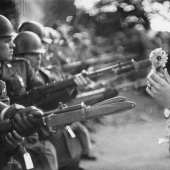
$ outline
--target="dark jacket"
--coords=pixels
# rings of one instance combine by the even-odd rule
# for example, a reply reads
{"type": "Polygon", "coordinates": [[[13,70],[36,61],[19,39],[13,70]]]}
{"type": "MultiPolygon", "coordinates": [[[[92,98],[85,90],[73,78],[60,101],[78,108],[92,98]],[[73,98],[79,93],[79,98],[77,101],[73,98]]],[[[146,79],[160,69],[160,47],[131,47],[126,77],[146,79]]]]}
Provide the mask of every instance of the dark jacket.
{"type": "MultiPolygon", "coordinates": [[[[7,94],[11,100],[13,96],[19,95],[36,86],[42,85],[41,82],[39,82],[33,69],[30,65],[29,63],[24,60],[21,59],[21,60],[9,62],[1,62],[0,73],[0,79],[4,81],[6,84],[7,90],[7,94]]],[[[6,154],[6,150],[4,146],[3,142],[1,139],[0,146],[0,151],[1,149],[0,156],[0,169],[2,170],[7,167],[6,163],[10,160],[10,157],[16,153],[17,152],[13,152],[7,155],[6,154]]],[[[11,104],[13,104],[12,99],[10,103],[11,104]]],[[[0,107],[1,109],[1,104],[0,107]]]]}
{"type": "MultiPolygon", "coordinates": [[[[21,60],[14,61],[9,63],[10,62],[4,62],[2,63],[1,72],[0,77],[1,75],[1,80],[5,81],[6,82],[7,92],[8,97],[10,97],[10,99],[14,96],[16,96],[24,93],[34,87],[42,85],[42,83],[38,80],[34,71],[30,64],[24,60],[21,59],[21,60]]],[[[11,99],[11,104],[13,104],[12,101],[11,99]]]]}

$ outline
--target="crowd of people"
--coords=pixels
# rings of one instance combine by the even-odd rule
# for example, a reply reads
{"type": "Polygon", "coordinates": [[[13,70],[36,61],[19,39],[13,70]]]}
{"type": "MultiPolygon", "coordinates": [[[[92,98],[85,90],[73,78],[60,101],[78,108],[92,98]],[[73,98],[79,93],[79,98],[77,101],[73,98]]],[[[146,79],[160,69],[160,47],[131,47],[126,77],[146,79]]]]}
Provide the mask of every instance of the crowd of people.
{"type": "Polygon", "coordinates": [[[59,38],[60,34],[52,29],[44,26],[42,24],[35,21],[23,22],[15,33],[13,27],[9,20],[5,16],[0,16],[1,30],[0,42],[1,50],[0,58],[1,64],[1,80],[6,83],[7,95],[10,99],[10,106],[5,104],[1,104],[1,120],[3,123],[5,131],[1,133],[1,147],[3,151],[1,154],[0,169],[28,169],[30,168],[47,170],[67,169],[74,170],[82,169],[79,165],[80,159],[83,157],[90,160],[95,160],[96,158],[91,151],[92,147],[90,135],[87,129],[80,121],[66,126],[55,127],[51,130],[47,127],[43,121],[43,111],[48,111],[58,107],[58,102],[68,101],[74,98],[79,91],[87,90],[92,87],[91,84],[93,84],[93,88],[97,87],[98,85],[88,78],[83,76],[81,73],[74,75],[69,74],[62,71],[61,64],[66,62],[66,58],[62,56],[61,51],[57,49],[64,46],[64,42],[59,38]],[[71,77],[73,77],[76,87],[67,88],[54,95],[57,100],[46,103],[40,104],[39,103],[38,108],[31,106],[31,103],[27,103],[25,108],[21,101],[14,101],[15,97],[20,95],[37,86],[42,86],[55,81],[56,83],[71,77]],[[32,162],[33,167],[29,164],[32,162]]]}

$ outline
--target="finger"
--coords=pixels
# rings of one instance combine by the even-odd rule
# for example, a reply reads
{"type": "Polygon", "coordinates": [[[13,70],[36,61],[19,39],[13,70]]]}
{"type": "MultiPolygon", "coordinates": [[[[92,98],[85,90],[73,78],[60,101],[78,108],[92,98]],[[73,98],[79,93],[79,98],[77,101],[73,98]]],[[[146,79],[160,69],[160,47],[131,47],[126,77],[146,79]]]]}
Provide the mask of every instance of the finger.
{"type": "Polygon", "coordinates": [[[149,77],[147,78],[149,79],[153,79],[156,83],[160,83],[162,80],[162,78],[157,74],[153,74],[149,77]]]}
{"type": "Polygon", "coordinates": [[[83,84],[81,80],[80,81],[79,77],[76,77],[74,80],[77,85],[79,88],[83,88],[83,84]]]}
{"type": "Polygon", "coordinates": [[[81,73],[79,76],[76,77],[79,78],[79,79],[85,87],[88,83],[87,78],[88,77],[84,77],[81,73]]]}
{"type": "Polygon", "coordinates": [[[149,74],[148,73],[148,77],[153,76],[151,75],[156,74],[156,69],[153,65],[152,68],[149,74]]]}
{"type": "Polygon", "coordinates": [[[156,73],[156,67],[154,66],[152,66],[152,72],[155,73],[156,73]]]}
{"type": "Polygon", "coordinates": [[[146,90],[148,94],[152,97],[154,97],[153,93],[152,93],[150,88],[148,87],[147,86],[146,90]]]}
{"type": "Polygon", "coordinates": [[[24,141],[24,138],[19,135],[14,129],[12,132],[13,137],[20,142],[24,141]]]}
{"type": "Polygon", "coordinates": [[[170,85],[170,76],[168,72],[167,68],[164,69],[164,75],[166,80],[170,85]]]}
{"type": "Polygon", "coordinates": [[[18,132],[22,132],[26,130],[27,130],[26,124],[25,123],[20,115],[16,114],[14,120],[13,118],[11,122],[14,128],[14,130],[16,130],[18,132]]]}
{"type": "Polygon", "coordinates": [[[147,83],[148,81],[148,86],[153,86],[158,89],[159,88],[159,84],[156,82],[150,77],[149,76],[147,83]]]}
{"type": "Polygon", "coordinates": [[[153,86],[151,86],[150,90],[154,97],[158,94],[158,90],[153,86]]]}
{"type": "Polygon", "coordinates": [[[77,75],[74,79],[75,82],[77,86],[80,86],[81,82],[80,81],[77,77],[77,75]]]}
{"type": "Polygon", "coordinates": [[[16,120],[16,123],[15,120],[13,120],[11,121],[13,129],[20,135],[24,137],[24,133],[25,133],[24,129],[21,129],[21,127],[16,120]]]}
{"type": "Polygon", "coordinates": [[[7,136],[5,134],[3,137],[5,144],[5,145],[7,148],[8,149],[12,149],[16,147],[16,146],[12,141],[8,140],[7,136]]]}
{"type": "Polygon", "coordinates": [[[165,79],[164,73],[160,72],[157,72],[158,75],[163,79],[165,79]]]}
{"type": "Polygon", "coordinates": [[[29,115],[33,115],[31,116],[38,118],[42,118],[44,113],[42,112],[44,111],[40,111],[42,110],[35,108],[37,107],[31,106],[30,108],[29,115]]]}
{"type": "Polygon", "coordinates": [[[87,76],[86,80],[88,84],[90,84],[94,82],[88,77],[87,76]]]}
{"type": "Polygon", "coordinates": [[[147,87],[151,88],[151,85],[149,81],[148,80],[146,81],[147,87]]]}
{"type": "Polygon", "coordinates": [[[11,142],[9,143],[14,143],[12,144],[16,146],[20,144],[20,141],[16,140],[13,136],[12,133],[8,133],[7,135],[6,133],[7,140],[11,142]]]}
{"type": "Polygon", "coordinates": [[[147,86],[146,91],[153,97],[157,96],[158,92],[156,88],[153,86],[147,86]]]}

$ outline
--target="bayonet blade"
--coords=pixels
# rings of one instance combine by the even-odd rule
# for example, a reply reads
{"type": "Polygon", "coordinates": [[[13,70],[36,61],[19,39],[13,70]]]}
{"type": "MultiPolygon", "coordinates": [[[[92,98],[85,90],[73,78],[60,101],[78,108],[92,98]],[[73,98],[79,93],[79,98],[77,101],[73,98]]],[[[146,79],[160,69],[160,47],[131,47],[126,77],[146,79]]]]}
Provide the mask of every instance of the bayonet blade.
{"type": "Polygon", "coordinates": [[[120,102],[111,104],[99,105],[92,107],[85,107],[82,109],[68,112],[59,114],[55,114],[45,117],[46,122],[47,126],[51,127],[56,126],[69,124],[80,121],[93,118],[96,117],[105,115],[116,114],[130,110],[134,108],[136,104],[134,102],[126,101],[124,102],[120,102]]]}

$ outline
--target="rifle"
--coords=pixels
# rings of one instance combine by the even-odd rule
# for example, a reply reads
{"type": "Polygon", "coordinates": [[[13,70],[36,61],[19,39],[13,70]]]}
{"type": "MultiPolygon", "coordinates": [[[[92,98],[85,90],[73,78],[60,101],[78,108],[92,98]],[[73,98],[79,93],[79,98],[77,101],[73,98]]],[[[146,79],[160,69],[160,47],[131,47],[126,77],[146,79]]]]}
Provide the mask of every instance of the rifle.
{"type": "Polygon", "coordinates": [[[99,89],[88,92],[85,92],[77,95],[76,98],[66,104],[70,105],[74,105],[77,104],[81,102],[83,102],[87,105],[91,105],[96,103],[110,98],[113,97],[117,96],[118,92],[123,90],[132,89],[138,90],[138,89],[142,87],[146,87],[146,79],[140,79],[132,82],[128,82],[120,85],[114,86],[115,85],[108,87],[103,87],[99,89]]]}
{"type": "MultiPolygon", "coordinates": [[[[132,109],[137,105],[133,102],[129,101],[125,101],[125,98],[120,96],[116,98],[112,98],[108,100],[106,100],[91,106],[87,106],[83,103],[71,106],[68,107],[61,104],[61,105],[60,109],[56,109],[51,111],[45,112],[44,111],[43,117],[42,117],[47,126],[51,127],[56,126],[67,125],[76,122],[81,121],[86,119],[90,119],[96,117],[104,115],[116,114],[121,113],[132,109]]],[[[11,132],[13,128],[11,127],[13,126],[9,126],[10,122],[9,118],[4,120],[0,121],[0,133],[1,135],[4,134],[11,132]]],[[[5,104],[3,108],[7,106],[5,104]]],[[[27,116],[31,116],[32,118],[32,114],[27,116]]]]}
{"type": "Polygon", "coordinates": [[[112,55],[107,55],[107,56],[105,55],[101,57],[96,58],[92,58],[82,61],[77,61],[62,65],[62,70],[65,72],[73,73],[77,72],[76,73],[80,72],[85,69],[86,71],[88,67],[96,65],[105,64],[112,62],[119,61],[125,61],[136,58],[136,54],[122,55],[124,54],[114,54],[112,55]]]}
{"type": "MultiPolygon", "coordinates": [[[[25,106],[35,105],[37,102],[38,101],[42,101],[40,100],[44,99],[47,94],[53,94],[70,87],[76,87],[76,83],[74,81],[74,75],[73,77],[69,79],[63,80],[60,82],[56,82],[48,84],[44,86],[42,86],[36,87],[25,93],[21,95],[17,96],[11,97],[11,103],[17,103],[22,104],[25,106]]],[[[87,76],[91,78],[97,77],[107,73],[110,72],[114,75],[120,74],[124,72],[130,71],[134,69],[139,69],[140,67],[144,67],[151,66],[151,63],[149,59],[145,59],[147,60],[142,60],[138,62],[135,62],[134,60],[123,62],[118,63],[112,66],[109,66],[92,72],[82,73],[85,76],[87,76]]]]}
{"type": "Polygon", "coordinates": [[[52,111],[44,112],[45,119],[47,126],[51,127],[55,126],[66,125],[76,122],[82,121],[84,120],[93,118],[105,115],[116,114],[127,111],[132,109],[137,105],[133,102],[129,101],[125,101],[125,98],[123,97],[118,97],[116,98],[112,98],[96,104],[95,105],[87,106],[82,102],[81,104],[76,105],[68,107],[67,106],[63,107],[60,108],[62,109],[57,109],[52,111]]]}

